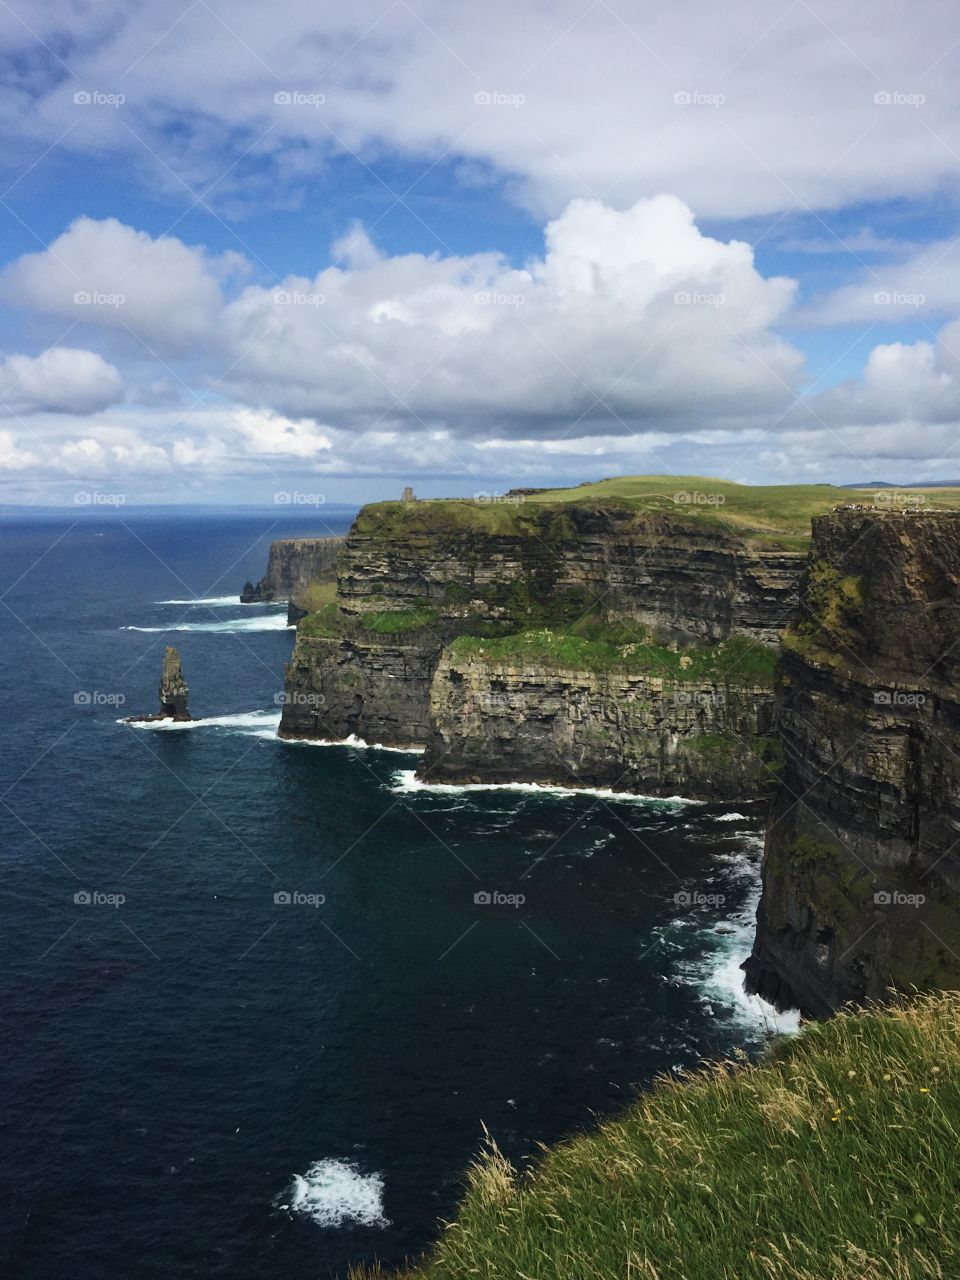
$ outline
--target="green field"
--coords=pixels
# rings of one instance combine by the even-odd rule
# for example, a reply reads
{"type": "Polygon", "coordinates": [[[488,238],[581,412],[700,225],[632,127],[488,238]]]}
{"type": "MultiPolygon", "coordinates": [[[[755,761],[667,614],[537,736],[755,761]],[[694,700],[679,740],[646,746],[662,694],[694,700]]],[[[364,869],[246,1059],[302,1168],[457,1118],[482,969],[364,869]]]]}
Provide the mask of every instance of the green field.
{"type": "MultiPolygon", "coordinates": [[[[663,1080],[614,1119],[546,1152],[539,1169],[518,1176],[492,1143],[470,1171],[464,1202],[430,1257],[405,1275],[411,1280],[835,1280],[947,1280],[960,1274],[960,992],[946,992],[892,1009],[862,1011],[807,1025],[795,1039],[777,1041],[761,1066],[722,1062],[686,1079],[663,1080]]],[[[354,1280],[377,1273],[354,1271],[354,1280]]]]}
{"type": "Polygon", "coordinates": [[[368,535],[455,533],[471,530],[502,534],[530,532],[549,512],[561,516],[564,506],[624,507],[642,514],[664,514],[687,517],[728,531],[779,543],[788,549],[801,549],[809,533],[811,517],[832,511],[838,505],[858,503],[883,510],[903,504],[918,493],[922,509],[960,509],[960,489],[888,490],[846,489],[828,485],[751,486],[703,476],[654,475],[614,478],[569,488],[542,491],[512,499],[426,499],[412,503],[386,502],[371,504],[362,510],[357,520],[357,531],[368,535]]]}
{"type": "Polygon", "coordinates": [[[463,635],[452,642],[451,651],[455,658],[481,658],[485,663],[515,665],[593,672],[614,671],[651,675],[671,683],[700,681],[740,686],[771,685],[777,656],[770,647],[741,637],[732,637],[719,644],[707,647],[670,648],[627,628],[579,623],[566,630],[544,628],[490,638],[463,635]]]}

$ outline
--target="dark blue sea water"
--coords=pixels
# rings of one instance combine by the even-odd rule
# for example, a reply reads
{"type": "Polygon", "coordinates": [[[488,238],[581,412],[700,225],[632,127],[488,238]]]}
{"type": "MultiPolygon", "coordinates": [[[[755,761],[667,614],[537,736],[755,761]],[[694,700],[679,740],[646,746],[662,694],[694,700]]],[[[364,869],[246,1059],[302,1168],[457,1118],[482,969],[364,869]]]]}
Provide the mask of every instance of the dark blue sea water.
{"type": "Polygon", "coordinates": [[[280,1280],[343,1276],[350,1261],[398,1261],[426,1246],[453,1212],[485,1125],[516,1162],[618,1107],[658,1072],[694,1067],[701,1057],[758,1048],[772,1024],[770,1010],[739,995],[737,965],[748,949],[763,815],[758,810],[507,789],[423,791],[411,782],[416,757],[382,750],[283,744],[274,737],[284,664],[293,646],[282,608],[234,604],[241,583],[262,573],[270,537],[344,529],[349,521],[324,512],[324,523],[232,513],[3,519],[0,624],[2,852],[0,972],[2,1152],[0,1273],[23,1280],[126,1280],[130,1277],[280,1280]],[[181,729],[133,728],[116,722],[122,714],[154,710],[163,644],[179,645],[197,724],[181,729]],[[523,903],[474,901],[483,892],[523,898],[523,903]]]}

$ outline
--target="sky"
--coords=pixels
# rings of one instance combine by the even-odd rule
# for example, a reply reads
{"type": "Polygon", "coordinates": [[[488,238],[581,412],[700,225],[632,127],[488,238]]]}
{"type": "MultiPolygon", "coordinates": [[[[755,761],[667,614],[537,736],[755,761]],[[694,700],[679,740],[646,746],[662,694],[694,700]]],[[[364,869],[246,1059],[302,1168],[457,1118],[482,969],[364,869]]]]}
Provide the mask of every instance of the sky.
{"type": "Polygon", "coordinates": [[[181,502],[309,506],[395,497],[409,483],[420,496],[473,495],[642,473],[700,474],[748,483],[922,482],[960,478],[960,14],[953,3],[846,0],[640,3],[623,0],[352,0],[351,5],[247,0],[1,0],[0,228],[0,503],[95,505],[181,502]]]}

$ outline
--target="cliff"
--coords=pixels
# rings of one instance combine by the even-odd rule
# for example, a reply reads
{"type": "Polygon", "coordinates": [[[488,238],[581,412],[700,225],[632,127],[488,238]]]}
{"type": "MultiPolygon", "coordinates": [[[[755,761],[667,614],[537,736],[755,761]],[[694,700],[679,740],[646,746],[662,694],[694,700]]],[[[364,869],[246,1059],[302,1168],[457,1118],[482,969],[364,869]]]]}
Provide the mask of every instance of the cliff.
{"type": "Polygon", "coordinates": [[[786,633],[777,686],[777,726],[785,754],[784,771],[766,841],[756,941],[746,968],[749,987],[782,1005],[796,1003],[812,1014],[825,1014],[845,1001],[884,997],[888,990],[960,986],[960,696],[960,515],[848,512],[815,519],[809,564],[802,579],[800,617],[786,633]]]}
{"type": "Polygon", "coordinates": [[[298,599],[312,582],[332,582],[336,578],[337,558],[345,540],[341,535],[318,538],[303,538],[275,540],[271,543],[266,574],[255,584],[247,581],[241,594],[241,603],[289,601],[298,599]]]}
{"type": "Polygon", "coordinates": [[[602,620],[652,628],[660,637],[714,643],[733,633],[773,644],[792,612],[806,546],[786,548],[783,542],[700,515],[638,510],[611,503],[599,504],[572,499],[564,504],[493,507],[466,501],[374,504],[363,509],[345,542],[338,572],[338,597],[344,614],[431,607],[442,629],[456,634],[468,623],[510,630],[544,621],[573,621],[589,610],[602,620]]]}
{"type": "Polygon", "coordinates": [[[466,501],[376,504],[362,509],[339,554],[336,600],[303,618],[287,676],[281,735],[339,740],[352,734],[387,745],[426,744],[423,776],[433,780],[510,779],[612,786],[645,792],[719,797],[752,795],[768,787],[777,752],[770,739],[772,662],[768,649],[794,607],[803,551],[701,515],[582,501],[572,497],[562,504],[514,503],[495,506],[466,501]],[[560,643],[563,653],[543,652],[545,635],[560,643]],[[482,644],[507,646],[494,663],[482,644]]]}
{"type": "Polygon", "coordinates": [[[496,655],[497,644],[459,642],[443,653],[430,687],[429,731],[420,776],[432,782],[530,781],[709,799],[744,798],[767,790],[778,765],[779,747],[772,735],[773,697],[766,671],[748,677],[736,671],[739,647],[714,652],[716,671],[690,679],[681,667],[671,673],[664,662],[630,662],[637,653],[624,655],[617,667],[596,666],[588,654],[579,666],[550,664],[550,656],[529,643],[507,658],[496,655]]]}

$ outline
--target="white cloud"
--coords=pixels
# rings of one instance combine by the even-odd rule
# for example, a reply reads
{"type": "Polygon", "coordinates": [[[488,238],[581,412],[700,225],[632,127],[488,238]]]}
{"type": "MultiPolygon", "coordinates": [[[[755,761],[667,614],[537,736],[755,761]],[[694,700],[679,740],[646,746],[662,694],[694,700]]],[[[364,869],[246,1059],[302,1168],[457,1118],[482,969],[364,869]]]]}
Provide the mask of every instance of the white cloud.
{"type": "Polygon", "coordinates": [[[261,399],[281,413],[362,423],[385,413],[443,425],[456,434],[527,431],[551,433],[578,420],[586,430],[616,430],[619,422],[679,420],[690,415],[765,412],[782,405],[802,358],[773,332],[793,299],[793,281],[761,277],[748,245],[702,236],[685,204],[671,196],[657,196],[620,213],[595,201],[576,201],[546,228],[546,254],[519,271],[492,253],[467,257],[362,255],[362,264],[347,270],[332,266],[312,278],[288,278],[275,290],[252,285],[224,310],[224,330],[239,357],[227,378],[232,394],[246,401],[261,399]]]}
{"type": "Polygon", "coordinates": [[[22,447],[11,431],[0,430],[0,470],[18,471],[39,465],[40,460],[37,454],[22,447]]]}
{"type": "Polygon", "coordinates": [[[174,237],[153,238],[112,218],[101,221],[81,216],[44,251],[22,256],[0,275],[0,291],[7,302],[86,324],[132,332],[162,355],[188,351],[195,343],[208,344],[215,335],[214,321],[222,304],[221,280],[246,266],[238,254],[210,255],[203,248],[190,247],[174,237]]]}
{"type": "Polygon", "coordinates": [[[80,415],[89,414],[118,402],[123,396],[123,384],[119,371],[95,352],[81,349],[58,347],[48,349],[39,356],[11,355],[0,363],[0,414],[5,409],[20,415],[49,411],[80,415]]]}
{"type": "MultiPolygon", "coordinates": [[[[749,245],[703,236],[682,200],[661,194],[620,213],[596,201],[577,200],[545,228],[546,255],[517,270],[496,253],[469,256],[381,255],[360,227],[350,232],[349,266],[323,269],[314,277],[288,277],[275,287],[250,286],[228,303],[219,292],[218,261],[171,238],[156,241],[116,222],[79,221],[45,252],[20,258],[6,274],[21,304],[42,311],[57,310],[65,288],[63,257],[84,265],[87,281],[107,278],[105,262],[112,262],[109,288],[130,290],[123,305],[89,307],[89,321],[109,328],[121,323],[165,352],[189,338],[218,388],[244,404],[293,420],[333,421],[342,428],[367,426],[386,415],[440,426],[454,433],[554,433],[580,423],[582,432],[626,430],[631,422],[682,424],[705,412],[718,419],[775,411],[784,404],[802,358],[773,331],[793,300],[793,281],[759,275],[749,245]]],[[[249,424],[250,438],[269,450],[306,456],[323,445],[305,428],[267,418],[249,424]]]]}
{"type": "MultiPolygon", "coordinates": [[[[153,0],[132,7],[101,0],[80,7],[68,0],[49,0],[30,21],[71,67],[74,77],[37,73],[8,106],[23,134],[54,140],[70,129],[62,145],[100,154],[122,151],[179,198],[219,180],[211,200],[243,195],[285,202],[301,174],[315,174],[329,157],[357,152],[373,163],[385,150],[430,161],[444,155],[469,174],[493,165],[533,207],[555,215],[573,196],[592,196],[624,206],[663,189],[676,192],[704,216],[740,216],[804,206],[830,209],[855,200],[909,196],[954,186],[954,61],[943,53],[956,16],[947,0],[907,8],[897,0],[833,0],[825,10],[803,3],[772,10],[763,0],[722,7],[708,0],[651,7],[563,0],[536,6],[493,0],[481,6],[420,0],[416,7],[355,0],[348,10],[298,1],[266,8],[259,0],[232,0],[228,12],[207,4],[189,6],[172,21],[169,5],[153,0]],[[120,106],[74,103],[77,90],[127,97],[120,106]],[[292,101],[274,102],[276,91],[289,91],[292,101]]],[[[0,29],[12,52],[31,46],[30,33],[6,15],[0,29]]]]}

